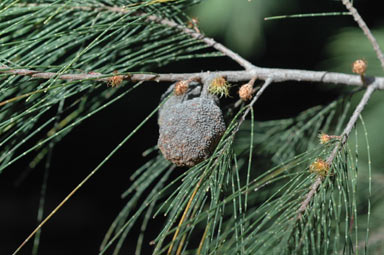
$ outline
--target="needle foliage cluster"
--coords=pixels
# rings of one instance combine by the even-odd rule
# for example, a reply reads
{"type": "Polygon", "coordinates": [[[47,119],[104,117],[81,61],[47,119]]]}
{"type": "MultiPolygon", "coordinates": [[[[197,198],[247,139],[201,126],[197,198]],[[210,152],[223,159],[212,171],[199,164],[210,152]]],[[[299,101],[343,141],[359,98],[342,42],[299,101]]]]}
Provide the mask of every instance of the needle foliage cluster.
{"type": "MultiPolygon", "coordinates": [[[[337,154],[305,212],[299,213],[302,204],[319,174],[310,170],[312,163],[319,159],[326,160],[339,140],[335,139],[321,145],[317,136],[321,133],[341,135],[351,113],[351,99],[358,91],[345,89],[332,102],[310,108],[291,118],[257,122],[252,107],[246,120],[241,119],[248,108],[247,104],[225,106],[226,131],[214,152],[208,159],[190,168],[178,169],[163,158],[156,146],[146,152],[147,162],[133,173],[127,189],[122,195],[127,203],[112,223],[100,246],[100,254],[118,254],[128,239],[136,238],[135,254],[140,254],[150,240],[155,254],[366,254],[369,233],[371,184],[370,161],[362,163],[368,167],[362,178],[359,171],[359,151],[363,149],[369,153],[366,130],[361,118],[363,142],[359,141],[357,131],[349,137],[355,141],[352,145],[345,145],[337,154]],[[147,238],[154,220],[161,218],[163,225],[152,241],[147,238]]],[[[4,72],[0,73],[0,172],[27,155],[33,155],[28,167],[33,168],[49,156],[51,149],[77,126],[138,88],[142,83],[125,82],[116,88],[107,87],[106,83],[89,79],[75,81],[58,79],[60,74],[103,73],[107,79],[119,74],[143,73],[179,60],[221,56],[202,42],[181,31],[150,20],[151,15],[171,20],[184,26],[189,18],[183,11],[199,2],[194,0],[56,0],[26,1],[4,0],[0,2],[0,66],[4,72]],[[14,69],[25,69],[58,74],[46,80],[6,72],[14,69]]],[[[117,150],[123,146],[150,117],[156,118],[158,107],[100,162],[95,171],[101,168],[117,150]]]]}

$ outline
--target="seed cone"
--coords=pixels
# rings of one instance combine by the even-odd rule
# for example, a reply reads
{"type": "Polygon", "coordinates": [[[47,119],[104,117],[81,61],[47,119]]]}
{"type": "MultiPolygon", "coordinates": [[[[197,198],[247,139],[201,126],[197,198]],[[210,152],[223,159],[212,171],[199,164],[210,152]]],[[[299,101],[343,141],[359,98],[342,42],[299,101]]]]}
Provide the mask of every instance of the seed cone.
{"type": "Polygon", "coordinates": [[[158,146],[165,158],[178,166],[194,166],[207,158],[211,155],[225,131],[225,125],[222,114],[221,109],[216,105],[212,99],[198,97],[176,104],[167,105],[167,102],[160,111],[158,123],[160,127],[159,134],[158,146]]]}
{"type": "Polygon", "coordinates": [[[248,100],[252,99],[253,88],[252,84],[247,83],[247,84],[242,85],[239,90],[239,95],[240,99],[244,101],[248,101],[248,100]]]}
{"type": "Polygon", "coordinates": [[[352,67],[352,71],[357,74],[362,75],[364,75],[367,69],[368,64],[367,61],[366,61],[362,59],[357,59],[359,60],[354,61],[352,67]]]}

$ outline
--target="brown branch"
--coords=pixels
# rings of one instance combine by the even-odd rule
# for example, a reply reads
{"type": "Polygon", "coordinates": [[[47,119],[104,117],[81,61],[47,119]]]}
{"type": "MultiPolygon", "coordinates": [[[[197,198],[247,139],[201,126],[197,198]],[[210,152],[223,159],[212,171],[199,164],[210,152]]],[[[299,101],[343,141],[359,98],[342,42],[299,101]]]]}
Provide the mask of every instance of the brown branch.
{"type": "MultiPolygon", "coordinates": [[[[247,82],[256,76],[261,80],[267,80],[269,77],[273,77],[274,82],[296,81],[301,82],[315,82],[337,84],[356,86],[364,86],[360,76],[347,74],[322,71],[313,71],[294,69],[262,68],[255,68],[250,70],[238,71],[224,71],[192,73],[176,73],[156,74],[142,73],[121,75],[124,80],[136,82],[141,81],[172,82],[191,79],[205,79],[209,76],[224,76],[228,82],[247,82]]],[[[23,76],[29,76],[33,78],[48,79],[54,78],[71,81],[92,80],[106,82],[110,82],[113,77],[113,74],[90,73],[76,74],[64,74],[60,75],[52,72],[40,72],[35,70],[25,69],[15,69],[5,66],[0,66],[0,73],[4,73],[23,76]]],[[[384,77],[366,77],[365,79],[370,85],[374,85],[378,90],[384,90],[384,77]]]]}
{"type": "Polygon", "coordinates": [[[374,49],[383,69],[384,69],[384,56],[377,42],[377,41],[364,21],[360,15],[349,0],[342,0],[342,2],[349,11],[359,26],[363,31],[366,36],[371,43],[374,49]]]}
{"type": "MultiPolygon", "coordinates": [[[[343,147],[347,140],[349,135],[357,121],[359,116],[367,103],[372,94],[376,88],[374,85],[368,87],[359,103],[355,109],[344,130],[341,136],[341,139],[336,145],[328,157],[326,161],[330,166],[337,155],[339,149],[343,147]]],[[[301,205],[299,209],[297,219],[301,219],[302,215],[308,207],[310,202],[315,194],[319,186],[322,184],[323,178],[322,176],[318,176],[315,181],[312,185],[309,192],[306,196],[301,205]]]]}
{"type": "Polygon", "coordinates": [[[50,72],[42,72],[34,70],[28,69],[14,69],[10,67],[4,65],[0,65],[0,73],[10,74],[22,76],[29,76],[33,78],[47,79],[56,78],[58,79],[71,81],[92,80],[105,82],[109,82],[111,77],[107,77],[113,75],[107,75],[99,73],[90,73],[68,74],[63,74],[59,75],[58,73],[50,72]]]}
{"type": "MultiPolygon", "coordinates": [[[[149,15],[143,12],[133,11],[130,9],[122,7],[106,7],[78,6],[70,8],[88,11],[106,11],[126,14],[130,14],[144,17],[146,20],[158,23],[176,29],[204,42],[237,62],[247,70],[243,71],[229,71],[213,72],[218,76],[225,76],[229,82],[239,82],[248,81],[256,76],[260,79],[265,80],[273,76],[274,82],[293,81],[301,81],[318,82],[339,84],[360,86],[364,86],[359,76],[337,73],[288,69],[258,68],[240,56],[236,53],[210,38],[205,36],[198,32],[185,26],[168,19],[162,18],[155,15],[149,15]]],[[[55,77],[65,80],[79,80],[92,79],[97,81],[110,82],[110,78],[106,78],[107,75],[94,73],[86,74],[70,74],[58,75],[55,73],[41,72],[25,69],[16,69],[5,71],[8,67],[0,66],[0,73],[10,73],[20,75],[26,75],[36,78],[49,79],[55,77]]],[[[142,74],[124,75],[122,80],[141,81],[174,82],[194,78],[199,78],[203,79],[213,73],[207,72],[202,73],[168,74],[142,74]]],[[[378,54],[378,55],[383,56],[375,39],[357,12],[347,0],[343,0],[344,5],[345,4],[369,38],[378,54]]],[[[384,89],[384,77],[378,77],[374,79],[367,80],[374,83],[377,89],[384,89]]],[[[26,4],[26,6],[41,6],[41,4],[26,4]]],[[[384,57],[382,64],[384,68],[384,57]]]]}

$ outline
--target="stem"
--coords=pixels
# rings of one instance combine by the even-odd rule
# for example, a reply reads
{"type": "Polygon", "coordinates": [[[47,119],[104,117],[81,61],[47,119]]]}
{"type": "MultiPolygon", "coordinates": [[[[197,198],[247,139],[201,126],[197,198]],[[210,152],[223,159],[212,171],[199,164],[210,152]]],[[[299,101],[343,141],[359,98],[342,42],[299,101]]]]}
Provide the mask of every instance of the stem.
{"type": "MultiPolygon", "coordinates": [[[[159,17],[154,15],[147,16],[147,20],[153,21],[157,23],[177,29],[186,34],[190,35],[191,37],[202,41],[209,46],[214,48],[236,62],[247,70],[256,68],[257,67],[239,55],[223,45],[217,42],[213,39],[205,36],[199,32],[195,30],[188,28],[183,25],[178,24],[171,20],[159,17]]],[[[143,14],[146,15],[148,14],[143,14]]]]}
{"type": "MultiPolygon", "coordinates": [[[[376,87],[372,85],[368,87],[359,103],[355,109],[355,110],[348,122],[341,136],[341,139],[336,145],[329,156],[326,161],[330,165],[331,165],[337,154],[340,149],[345,144],[352,129],[356,123],[361,113],[368,101],[374,91],[375,91],[376,87]]],[[[297,219],[301,219],[302,215],[308,207],[310,202],[316,193],[318,187],[322,184],[323,178],[322,176],[318,176],[312,185],[309,192],[306,196],[299,209],[297,219]]]]}
{"type": "MultiPolygon", "coordinates": [[[[327,159],[327,164],[331,165],[339,150],[346,142],[351,131],[357,120],[372,94],[378,87],[372,84],[373,85],[369,86],[360,102],[356,108],[341,136],[342,138],[336,145],[330,155],[327,159]]],[[[370,41],[383,69],[384,69],[384,56],[375,38],[366,24],[360,15],[349,0],[342,0],[342,2],[352,15],[354,19],[362,30],[368,39],[370,41]]],[[[311,187],[310,191],[301,205],[298,212],[298,218],[300,219],[303,213],[308,206],[312,198],[315,194],[318,187],[321,185],[323,179],[320,175],[316,180],[311,187]]],[[[364,77],[361,77],[363,84],[365,83],[364,77]]]]}
{"type": "MultiPolygon", "coordinates": [[[[288,81],[307,82],[313,82],[339,84],[355,86],[365,86],[359,75],[353,75],[342,73],[338,73],[322,71],[315,71],[295,69],[263,68],[254,68],[249,70],[237,71],[229,70],[212,72],[186,73],[165,73],[161,74],[149,73],[121,74],[123,80],[136,82],[141,81],[170,82],[174,82],[182,80],[195,79],[205,79],[209,76],[224,76],[228,82],[247,82],[256,76],[257,79],[264,80],[273,77],[274,82],[284,82],[288,81]]],[[[0,73],[23,76],[29,76],[33,78],[48,79],[54,78],[71,81],[82,80],[88,80],[99,81],[108,83],[114,76],[110,74],[92,73],[66,74],[60,74],[52,72],[44,72],[28,69],[18,69],[2,65],[0,68],[0,73]]],[[[380,90],[384,90],[384,77],[365,77],[367,84],[375,84],[376,88],[380,90]]]]}

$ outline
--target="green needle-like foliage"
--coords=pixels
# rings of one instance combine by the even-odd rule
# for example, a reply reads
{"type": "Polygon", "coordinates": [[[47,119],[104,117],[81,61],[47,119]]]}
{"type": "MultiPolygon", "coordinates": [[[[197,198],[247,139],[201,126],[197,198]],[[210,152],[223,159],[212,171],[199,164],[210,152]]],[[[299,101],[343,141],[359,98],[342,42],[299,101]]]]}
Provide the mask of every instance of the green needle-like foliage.
{"type": "MultiPolygon", "coordinates": [[[[147,20],[148,15],[155,15],[178,21],[182,15],[181,8],[194,3],[191,1],[180,1],[176,4],[159,4],[134,1],[110,1],[102,4],[96,1],[43,1],[39,3],[24,1],[11,1],[7,4],[2,3],[0,22],[0,57],[1,65],[13,69],[31,69],[44,72],[65,73],[105,73],[113,77],[115,69],[121,74],[147,70],[177,60],[208,55],[197,53],[208,46],[174,29],[147,20]],[[110,8],[121,5],[127,7],[114,11],[110,8]]],[[[46,81],[6,74],[1,74],[1,88],[0,102],[5,102],[0,111],[1,147],[0,172],[13,162],[36,149],[40,149],[48,142],[52,140],[58,141],[75,126],[120,98],[137,86],[129,86],[118,89],[108,89],[104,83],[92,81],[62,81],[54,77],[46,81]],[[59,102],[65,102],[62,114],[45,120],[57,106],[59,102]],[[37,137],[40,141],[33,148],[22,148],[31,140],[37,137]],[[49,127],[59,118],[61,122],[49,131],[49,127]],[[39,119],[44,119],[46,123],[39,123],[39,119]]],[[[39,155],[36,160],[42,159],[43,155],[39,155]]]]}
{"type": "MultiPolygon", "coordinates": [[[[161,156],[156,157],[138,170],[132,177],[140,176],[123,195],[131,195],[127,204],[112,226],[102,246],[102,254],[118,239],[114,252],[118,253],[122,241],[135,222],[147,229],[147,220],[137,223],[141,215],[152,215],[156,218],[161,214],[167,217],[162,231],[153,242],[155,246],[154,254],[175,253],[179,250],[184,254],[303,254],[353,254],[358,241],[364,240],[366,231],[360,229],[357,220],[358,216],[356,204],[357,180],[356,163],[352,153],[346,148],[339,153],[333,163],[332,169],[326,176],[311,204],[311,208],[301,216],[298,216],[299,207],[318,175],[309,171],[309,165],[318,158],[326,158],[334,147],[335,141],[324,145],[319,145],[318,135],[320,130],[332,131],[340,128],[345,120],[349,104],[345,108],[344,97],[324,107],[314,107],[294,118],[277,121],[263,122],[247,121],[235,138],[232,132],[237,124],[235,116],[220,144],[211,158],[196,166],[180,174],[178,178],[166,180],[173,168],[166,164],[161,156]],[[251,177],[248,170],[249,164],[247,158],[252,147],[255,154],[253,158],[269,157],[280,163],[268,170],[259,169],[257,163],[253,163],[251,177]],[[156,183],[155,191],[144,198],[144,203],[137,207],[137,200],[151,184],[156,183]],[[277,145],[289,136],[291,142],[286,146],[267,146],[271,144],[277,145]],[[252,129],[255,133],[253,143],[250,144],[249,135],[252,129]],[[169,183],[159,191],[157,187],[169,183]],[[115,231],[115,236],[111,237],[111,231],[115,231]]],[[[141,240],[136,251],[142,246],[141,240]]]]}
{"type": "MultiPolygon", "coordinates": [[[[227,129],[212,155],[204,161],[190,168],[179,171],[163,157],[156,146],[147,152],[147,162],[133,173],[127,189],[122,196],[127,202],[110,226],[100,246],[100,254],[119,254],[128,237],[138,239],[134,254],[140,254],[147,243],[146,235],[150,230],[154,218],[164,219],[162,227],[152,242],[153,254],[356,254],[368,254],[365,245],[368,239],[370,215],[371,172],[359,174],[359,145],[357,137],[355,144],[341,144],[341,138],[334,138],[323,144],[319,144],[319,133],[340,135],[350,115],[352,98],[357,91],[346,90],[340,92],[340,96],[327,104],[310,108],[291,118],[268,121],[256,121],[253,110],[247,103],[225,113],[227,129]],[[324,162],[330,158],[335,147],[340,146],[334,158],[320,171],[315,162],[324,162]],[[303,204],[317,180],[321,181],[307,205],[303,204]],[[249,118],[243,119],[249,108],[249,118]],[[139,233],[131,234],[139,228],[139,233]]],[[[0,69],[9,71],[25,69],[26,75],[20,75],[10,72],[0,72],[0,173],[27,154],[35,156],[28,166],[32,169],[50,155],[55,144],[77,126],[133,91],[142,84],[124,81],[115,82],[115,76],[152,71],[156,68],[178,60],[219,55],[202,42],[179,30],[152,20],[154,16],[185,25],[186,17],[184,10],[199,0],[118,0],[108,1],[86,0],[28,1],[6,0],[0,2],[0,69]],[[62,80],[60,74],[89,74],[103,73],[108,82],[88,78],[81,80],[62,80]],[[56,73],[47,80],[35,78],[27,70],[56,73]]],[[[92,172],[86,180],[103,166],[157,111],[158,106],[126,137],[92,172]]]]}

